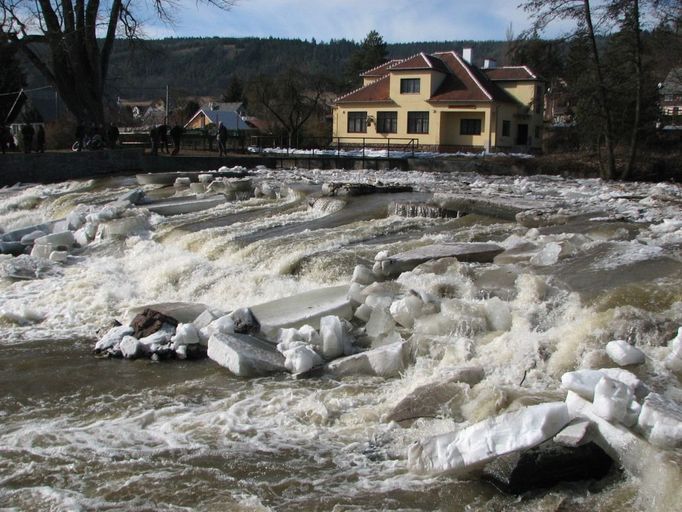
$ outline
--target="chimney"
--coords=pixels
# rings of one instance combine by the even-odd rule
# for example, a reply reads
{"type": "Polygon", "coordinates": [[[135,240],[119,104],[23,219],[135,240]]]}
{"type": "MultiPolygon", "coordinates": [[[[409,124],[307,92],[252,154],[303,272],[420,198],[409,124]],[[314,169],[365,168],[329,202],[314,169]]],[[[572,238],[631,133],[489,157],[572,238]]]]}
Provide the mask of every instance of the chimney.
{"type": "Polygon", "coordinates": [[[484,60],[484,69],[495,69],[497,66],[496,60],[488,58],[484,60]]]}
{"type": "Polygon", "coordinates": [[[465,61],[470,64],[473,64],[473,53],[472,48],[463,48],[462,52],[462,56],[465,61]]]}

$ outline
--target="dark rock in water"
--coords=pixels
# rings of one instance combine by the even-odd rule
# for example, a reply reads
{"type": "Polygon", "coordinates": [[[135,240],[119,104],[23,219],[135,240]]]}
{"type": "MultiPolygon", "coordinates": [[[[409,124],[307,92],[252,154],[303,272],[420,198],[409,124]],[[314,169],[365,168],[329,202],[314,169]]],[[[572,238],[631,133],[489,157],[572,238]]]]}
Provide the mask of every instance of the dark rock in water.
{"type": "Polygon", "coordinates": [[[207,357],[207,347],[199,344],[192,344],[187,346],[187,360],[196,360],[203,359],[207,357]]]}
{"type": "Polygon", "coordinates": [[[240,334],[247,334],[254,335],[260,332],[260,324],[254,316],[249,308],[241,308],[232,312],[230,315],[234,323],[234,332],[240,334]]]}
{"type": "Polygon", "coordinates": [[[149,308],[147,308],[141,313],[134,317],[130,325],[134,330],[133,337],[140,339],[146,337],[160,330],[164,323],[170,324],[174,327],[178,326],[178,321],[171,317],[149,308]]]}
{"type": "Polygon", "coordinates": [[[559,445],[550,440],[527,451],[513,453],[499,457],[485,466],[482,477],[504,492],[515,494],[521,494],[531,490],[548,488],[563,482],[570,482],[584,480],[598,480],[604,478],[611,468],[613,461],[603,450],[594,443],[590,443],[574,448],[570,448],[559,445]]]}
{"type": "Polygon", "coordinates": [[[429,384],[419,387],[399,402],[391,412],[386,416],[385,421],[389,422],[392,421],[399,422],[418,419],[423,417],[432,418],[442,415],[443,411],[447,409],[450,403],[462,397],[464,392],[461,385],[452,382],[439,383],[429,384]]]}
{"type": "Polygon", "coordinates": [[[412,192],[413,188],[410,186],[386,185],[375,186],[375,185],[360,183],[324,183],[322,190],[323,194],[329,196],[355,196],[382,193],[391,193],[412,192]]]}
{"type": "Polygon", "coordinates": [[[19,242],[13,241],[0,241],[0,254],[8,254],[14,256],[18,256],[26,252],[26,246],[19,242]]]}

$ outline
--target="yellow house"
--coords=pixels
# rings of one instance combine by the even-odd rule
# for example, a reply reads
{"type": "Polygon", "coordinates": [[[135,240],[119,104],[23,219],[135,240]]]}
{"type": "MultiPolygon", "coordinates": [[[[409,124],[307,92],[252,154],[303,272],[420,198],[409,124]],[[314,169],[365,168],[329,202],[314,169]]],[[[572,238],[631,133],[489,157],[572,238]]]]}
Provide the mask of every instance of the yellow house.
{"type": "Polygon", "coordinates": [[[466,150],[513,151],[538,150],[541,146],[544,82],[526,66],[496,67],[494,61],[486,60],[482,70],[472,64],[471,49],[464,49],[462,57],[453,51],[430,54],[421,53],[404,60],[394,60],[362,74],[364,86],[336,99],[333,112],[333,137],[342,145],[374,145],[389,146],[416,144],[419,149],[450,152],[466,150]]]}

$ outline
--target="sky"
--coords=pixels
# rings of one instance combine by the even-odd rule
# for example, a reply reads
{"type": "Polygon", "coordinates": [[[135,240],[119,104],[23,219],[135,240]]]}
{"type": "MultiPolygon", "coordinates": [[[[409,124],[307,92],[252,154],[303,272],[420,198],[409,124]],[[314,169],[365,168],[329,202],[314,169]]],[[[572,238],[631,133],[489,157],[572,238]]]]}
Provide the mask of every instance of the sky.
{"type": "Polygon", "coordinates": [[[175,22],[173,26],[164,25],[150,17],[145,26],[146,36],[153,38],[196,36],[301,38],[309,40],[326,41],[337,39],[363,40],[369,30],[377,30],[388,43],[400,42],[452,40],[505,40],[510,23],[516,35],[528,27],[527,14],[517,6],[522,0],[237,0],[231,10],[226,11],[192,0],[176,0],[175,22]]]}

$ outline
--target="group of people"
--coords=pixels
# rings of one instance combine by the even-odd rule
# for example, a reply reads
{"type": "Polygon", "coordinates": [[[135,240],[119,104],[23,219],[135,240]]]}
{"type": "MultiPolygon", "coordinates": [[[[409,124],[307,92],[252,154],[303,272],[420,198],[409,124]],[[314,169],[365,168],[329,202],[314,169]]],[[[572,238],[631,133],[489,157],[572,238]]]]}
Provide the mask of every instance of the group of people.
{"type": "MultiPolygon", "coordinates": [[[[25,154],[33,151],[41,153],[45,151],[45,142],[46,136],[44,126],[40,123],[36,129],[32,123],[26,123],[21,126],[19,133],[21,137],[21,146],[25,154]]],[[[3,155],[8,151],[17,151],[19,143],[8,127],[0,124],[0,148],[3,155]]]]}
{"type": "Polygon", "coordinates": [[[151,155],[158,155],[159,149],[160,147],[161,151],[170,154],[169,145],[169,136],[173,143],[172,155],[176,155],[179,154],[182,135],[184,131],[181,125],[176,125],[171,128],[168,125],[164,124],[158,126],[154,126],[151,128],[149,133],[151,146],[151,155]]]}
{"type": "Polygon", "coordinates": [[[105,129],[102,125],[91,124],[87,129],[83,123],[78,123],[74,134],[76,142],[73,147],[77,151],[81,151],[85,148],[92,149],[102,149],[106,147],[114,150],[117,146],[120,134],[119,130],[115,123],[111,122],[105,129]]]}

